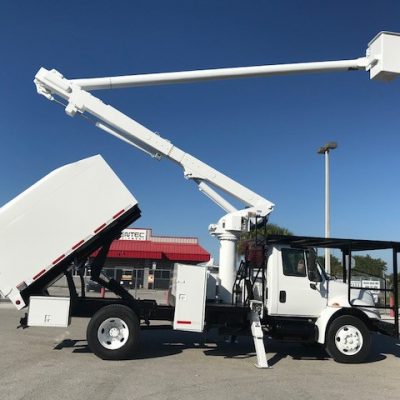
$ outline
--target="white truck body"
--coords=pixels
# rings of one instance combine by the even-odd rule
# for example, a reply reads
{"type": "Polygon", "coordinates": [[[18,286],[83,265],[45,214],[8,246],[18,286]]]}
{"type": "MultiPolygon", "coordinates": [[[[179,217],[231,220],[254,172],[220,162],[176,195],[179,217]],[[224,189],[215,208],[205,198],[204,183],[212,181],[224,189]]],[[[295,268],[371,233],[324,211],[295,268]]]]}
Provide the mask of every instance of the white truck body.
{"type": "MultiPolygon", "coordinates": [[[[316,261],[316,256],[313,247],[326,243],[326,239],[316,238],[288,237],[284,240],[269,237],[262,252],[255,246],[255,254],[267,257],[262,262],[256,257],[247,259],[248,264],[245,275],[241,275],[239,268],[231,303],[222,303],[218,297],[220,286],[216,290],[216,280],[207,273],[207,266],[177,264],[171,293],[175,299],[174,307],[158,305],[152,301],[135,299],[112,281],[106,282],[93,272],[102,268],[101,258],[107,254],[109,245],[139,213],[136,200],[101,157],[95,156],[59,168],[42,179],[0,209],[0,290],[19,310],[29,304],[29,314],[22,326],[42,326],[65,327],[69,325],[71,316],[80,316],[79,307],[84,306],[84,315],[92,318],[88,328],[88,343],[92,350],[103,359],[123,359],[134,347],[125,346],[131,329],[138,330],[142,319],[149,327],[151,320],[171,320],[173,329],[196,332],[216,327],[234,336],[250,330],[257,353],[257,368],[268,368],[263,339],[264,331],[276,338],[292,338],[324,344],[331,355],[340,362],[361,362],[368,354],[370,343],[369,330],[379,330],[379,315],[370,291],[355,287],[352,293],[346,283],[331,281],[316,261]],[[70,275],[70,268],[79,265],[84,266],[87,259],[97,248],[101,248],[90,267],[98,282],[114,291],[121,299],[86,299],[84,292],[78,299],[74,288],[69,285],[70,297],[56,298],[34,290],[35,285],[45,289],[63,274],[70,275]],[[24,251],[20,251],[22,230],[29,239],[23,242],[24,251]],[[250,282],[253,287],[246,292],[245,285],[250,282]],[[262,279],[254,272],[262,270],[262,279]],[[207,291],[215,297],[207,298],[207,291]]],[[[336,239],[329,239],[338,243],[340,248],[387,248],[400,249],[400,243],[336,239]]]]}
{"type": "Polygon", "coordinates": [[[136,200],[100,155],[96,155],[56,169],[9,202],[0,209],[0,292],[11,300],[19,310],[26,305],[19,292],[45,274],[66,257],[102,230],[119,216],[137,204],[136,200]]]}
{"type": "MultiPolygon", "coordinates": [[[[262,263],[251,265],[250,259],[236,268],[236,242],[241,234],[264,224],[274,207],[273,203],[175,146],[170,142],[91,94],[89,90],[157,84],[316,72],[364,70],[370,72],[371,79],[392,80],[400,73],[400,34],[381,32],[369,43],[365,57],[347,60],[245,67],[171,73],[69,80],[56,70],[39,69],[34,81],[39,94],[64,105],[67,116],[87,115],[97,127],[132,145],[157,159],[166,158],[181,166],[185,177],[194,181],[202,192],[227,213],[209,227],[209,232],[220,240],[220,256],[218,296],[213,303],[206,300],[206,267],[179,266],[175,289],[176,307],[158,305],[154,302],[134,298],[114,281],[101,279],[100,273],[111,242],[118,230],[131,221],[119,217],[136,205],[136,201],[100,157],[92,158],[56,170],[5,206],[0,211],[0,291],[11,299],[18,309],[24,307],[27,296],[34,294],[35,281],[46,283],[41,277],[55,278],[61,268],[68,274],[67,262],[77,255],[80,270],[93,250],[103,242],[95,263],[91,266],[92,278],[119,296],[120,300],[88,300],[83,290],[80,299],[70,282],[71,309],[77,316],[91,316],[87,331],[88,344],[95,354],[104,359],[121,359],[135,351],[142,320],[150,329],[150,320],[174,320],[174,328],[199,331],[213,327],[234,336],[251,331],[256,349],[258,368],[268,368],[264,347],[263,331],[276,338],[299,338],[324,343],[329,353],[339,362],[361,362],[367,357],[370,345],[370,330],[382,331],[371,293],[357,288],[358,305],[351,298],[351,286],[342,285],[331,282],[316,263],[312,247],[333,248],[332,243],[316,238],[293,237],[287,241],[271,242],[271,237],[265,238],[262,263]],[[23,252],[19,251],[19,233],[23,227],[31,237],[23,252]],[[229,195],[243,204],[238,210],[225,197],[229,195]],[[253,275],[257,268],[262,271],[261,283],[253,275]],[[92,244],[73,253],[93,238],[92,244]],[[116,224],[101,234],[116,219],[116,224]],[[105,196],[99,197],[102,188],[105,196]],[[33,291],[23,291],[27,287],[33,291]]],[[[353,251],[392,248],[394,280],[397,280],[397,256],[400,251],[400,243],[335,239],[336,244],[343,254],[343,261],[353,251]]],[[[68,323],[68,316],[51,315],[43,311],[47,299],[39,298],[38,323],[68,323]]],[[[392,292],[397,310],[398,293],[396,285],[392,292]]],[[[351,266],[347,265],[348,281],[351,282],[351,266]]],[[[50,299],[48,310],[57,310],[50,299]]],[[[395,327],[398,331],[399,320],[396,312],[395,327]]],[[[347,261],[342,269],[345,276],[347,261]]]]}

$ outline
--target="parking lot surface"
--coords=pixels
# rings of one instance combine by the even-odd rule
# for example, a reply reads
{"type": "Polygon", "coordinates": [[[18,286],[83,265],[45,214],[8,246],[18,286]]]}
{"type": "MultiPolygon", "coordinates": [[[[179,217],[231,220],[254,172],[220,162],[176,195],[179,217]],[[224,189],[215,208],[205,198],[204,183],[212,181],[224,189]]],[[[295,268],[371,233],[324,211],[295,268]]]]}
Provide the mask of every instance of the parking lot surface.
{"type": "Polygon", "coordinates": [[[367,363],[358,365],[337,364],[319,347],[266,340],[267,356],[272,369],[260,370],[254,367],[256,360],[251,338],[240,338],[237,344],[228,344],[214,334],[196,334],[171,331],[142,331],[140,351],[134,360],[122,361],[102,361],[91,353],[85,340],[85,333],[88,320],[75,318],[69,328],[42,328],[16,329],[21,314],[9,304],[0,304],[0,334],[2,345],[0,368],[0,400],[25,399],[39,400],[76,399],[110,400],[117,399],[230,399],[324,399],[328,397],[332,399],[400,399],[400,342],[380,335],[374,335],[372,353],[367,363]]]}

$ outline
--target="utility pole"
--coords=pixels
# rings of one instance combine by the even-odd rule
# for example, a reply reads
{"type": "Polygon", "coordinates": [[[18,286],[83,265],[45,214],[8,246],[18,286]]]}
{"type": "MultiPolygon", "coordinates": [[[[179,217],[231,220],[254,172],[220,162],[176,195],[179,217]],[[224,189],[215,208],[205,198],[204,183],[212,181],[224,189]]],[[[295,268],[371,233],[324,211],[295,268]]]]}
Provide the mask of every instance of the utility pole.
{"type": "MultiPolygon", "coordinates": [[[[330,238],[330,165],[329,156],[330,150],[333,150],[337,148],[337,142],[330,142],[320,148],[317,153],[325,155],[325,238],[330,238]]],[[[331,272],[330,249],[326,248],[325,251],[325,270],[329,275],[331,272]]]]}

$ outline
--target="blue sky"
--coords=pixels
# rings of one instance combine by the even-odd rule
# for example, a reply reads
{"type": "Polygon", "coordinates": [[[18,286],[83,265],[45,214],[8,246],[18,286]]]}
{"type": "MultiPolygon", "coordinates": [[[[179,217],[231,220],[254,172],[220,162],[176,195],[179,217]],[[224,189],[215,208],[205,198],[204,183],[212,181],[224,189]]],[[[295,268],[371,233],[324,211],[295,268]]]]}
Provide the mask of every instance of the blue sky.
{"type": "MultiPolygon", "coordinates": [[[[39,67],[55,68],[69,78],[73,78],[310,61],[338,60],[363,56],[370,40],[381,30],[400,31],[400,3],[396,1],[162,1],[50,1],[20,2],[4,0],[0,4],[0,138],[0,205],[5,203],[56,167],[98,153],[102,154],[139,201],[143,215],[136,225],[153,228],[154,233],[198,236],[203,246],[217,256],[219,243],[208,235],[207,226],[222,217],[222,211],[197,191],[195,184],[184,180],[181,170],[167,160],[158,162],[77,118],[71,119],[65,115],[63,109],[37,95],[32,81],[39,67]]],[[[332,153],[331,235],[339,237],[400,240],[399,186],[398,182],[400,138],[400,79],[389,83],[370,81],[366,72],[347,72],[238,80],[106,91],[95,94],[180,147],[275,203],[276,207],[269,220],[288,228],[297,234],[324,236],[324,161],[316,152],[317,148],[328,141],[338,141],[338,149],[332,153]]]]}

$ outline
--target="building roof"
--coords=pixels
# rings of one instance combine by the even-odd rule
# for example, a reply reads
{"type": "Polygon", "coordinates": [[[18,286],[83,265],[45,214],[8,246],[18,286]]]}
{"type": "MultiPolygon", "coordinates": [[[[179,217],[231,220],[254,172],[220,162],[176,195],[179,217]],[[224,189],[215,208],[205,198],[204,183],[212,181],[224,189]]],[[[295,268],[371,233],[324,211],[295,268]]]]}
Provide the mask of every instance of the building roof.
{"type": "Polygon", "coordinates": [[[114,240],[107,255],[108,258],[122,258],[145,259],[165,259],[176,262],[182,261],[201,262],[209,261],[210,257],[210,254],[198,244],[174,243],[167,243],[137,240],[114,240]]]}

